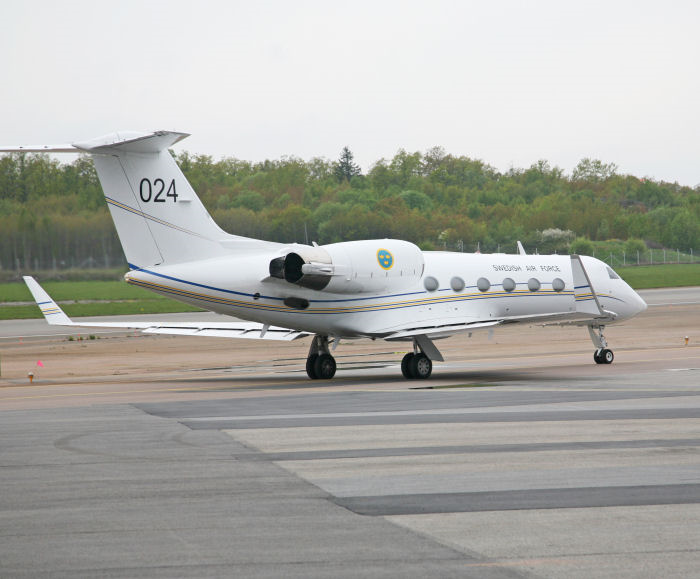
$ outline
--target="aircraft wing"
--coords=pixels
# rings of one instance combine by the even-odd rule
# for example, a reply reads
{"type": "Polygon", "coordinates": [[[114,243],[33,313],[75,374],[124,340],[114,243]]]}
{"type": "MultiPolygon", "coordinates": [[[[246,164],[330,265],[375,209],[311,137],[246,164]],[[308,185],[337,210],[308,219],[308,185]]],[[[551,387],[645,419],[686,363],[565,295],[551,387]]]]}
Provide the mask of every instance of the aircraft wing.
{"type": "Polygon", "coordinates": [[[603,310],[604,315],[595,316],[579,312],[555,312],[551,313],[517,316],[505,316],[501,318],[484,320],[473,320],[465,323],[455,322],[454,318],[439,320],[431,320],[429,324],[401,329],[383,337],[387,340],[403,340],[421,336],[426,336],[431,339],[445,338],[455,334],[506,325],[519,323],[549,325],[589,325],[593,322],[601,324],[612,321],[617,317],[615,313],[603,310]]]}
{"type": "Polygon", "coordinates": [[[51,325],[86,327],[117,328],[134,329],[149,334],[163,334],[193,336],[276,340],[290,341],[310,334],[304,332],[250,322],[243,322],[235,320],[228,322],[174,322],[168,323],[153,321],[97,322],[73,322],[32,276],[24,276],[24,280],[47,321],[51,325]]]}
{"type": "Polygon", "coordinates": [[[567,319],[541,320],[541,325],[546,326],[551,326],[555,325],[562,326],[568,325],[579,326],[592,326],[603,325],[615,321],[617,317],[617,313],[607,310],[603,310],[603,314],[596,316],[590,316],[586,317],[580,316],[567,319]]]}
{"type": "Polygon", "coordinates": [[[492,327],[502,324],[504,320],[497,320],[479,321],[467,323],[457,323],[453,320],[435,320],[431,321],[430,325],[418,326],[397,331],[385,336],[385,340],[404,340],[424,335],[432,339],[448,337],[454,334],[469,332],[474,330],[492,327]]]}

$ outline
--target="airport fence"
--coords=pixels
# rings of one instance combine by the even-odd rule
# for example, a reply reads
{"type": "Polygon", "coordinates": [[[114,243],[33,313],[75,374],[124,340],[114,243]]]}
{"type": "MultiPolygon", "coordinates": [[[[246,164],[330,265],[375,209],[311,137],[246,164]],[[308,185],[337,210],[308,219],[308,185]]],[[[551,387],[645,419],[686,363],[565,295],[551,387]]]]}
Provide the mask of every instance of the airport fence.
{"type": "Polygon", "coordinates": [[[629,254],[623,251],[619,253],[614,252],[600,253],[594,256],[612,266],[650,265],[671,264],[687,264],[700,263],[700,257],[697,251],[691,249],[686,253],[679,250],[665,249],[649,249],[644,252],[636,252],[629,254]]]}
{"type": "MultiPolygon", "coordinates": [[[[700,263],[700,251],[691,248],[689,249],[649,248],[644,251],[627,252],[623,250],[613,251],[601,251],[594,248],[591,255],[605,262],[614,267],[625,266],[673,264],[691,264],[700,263]]],[[[505,253],[514,254],[512,244],[504,245],[497,244],[493,246],[479,243],[469,244],[459,241],[452,243],[439,240],[435,243],[435,249],[458,252],[483,253],[505,253]]],[[[548,250],[542,251],[536,246],[530,247],[524,247],[528,254],[545,254],[558,253],[562,254],[565,252],[548,250]]]]}

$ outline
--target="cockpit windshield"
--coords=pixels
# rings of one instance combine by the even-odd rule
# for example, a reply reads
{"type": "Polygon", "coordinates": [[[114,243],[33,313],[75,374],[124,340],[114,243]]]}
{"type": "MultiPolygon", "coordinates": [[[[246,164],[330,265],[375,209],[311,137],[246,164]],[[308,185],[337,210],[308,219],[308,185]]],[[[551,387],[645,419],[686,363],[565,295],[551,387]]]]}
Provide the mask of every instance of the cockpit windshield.
{"type": "Polygon", "coordinates": [[[607,269],[610,279],[620,279],[619,275],[611,268],[609,267],[607,267],[607,269]]]}

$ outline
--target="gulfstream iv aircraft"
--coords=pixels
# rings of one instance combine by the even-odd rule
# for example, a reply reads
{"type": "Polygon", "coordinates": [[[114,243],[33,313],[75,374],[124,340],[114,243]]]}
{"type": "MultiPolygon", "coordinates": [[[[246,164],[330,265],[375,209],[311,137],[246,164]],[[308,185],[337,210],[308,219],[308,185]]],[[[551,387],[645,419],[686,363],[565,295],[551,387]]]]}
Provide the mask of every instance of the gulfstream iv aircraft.
{"type": "Polygon", "coordinates": [[[24,278],[49,324],[135,328],[147,333],[273,340],[289,340],[313,335],[305,369],[311,379],[332,379],[337,366],[331,353],[342,339],[368,338],[412,342],[412,351],[403,358],[400,367],[405,378],[429,378],[433,361],[444,361],[434,339],[517,323],[538,324],[570,324],[587,326],[595,347],[594,362],[609,364],[614,359],[603,335],[605,325],[630,318],[647,308],[645,303],[607,264],[588,256],[526,255],[520,244],[518,255],[424,252],[411,242],[389,239],[342,242],[322,246],[275,243],[228,234],[216,225],[167,150],[188,134],[162,131],[150,133],[119,133],[67,146],[2,148],[2,152],[83,152],[91,154],[130,269],[124,278],[129,283],[208,310],[238,318],[218,323],[168,323],[152,322],[78,323],[71,321],[32,277],[24,278]]]}

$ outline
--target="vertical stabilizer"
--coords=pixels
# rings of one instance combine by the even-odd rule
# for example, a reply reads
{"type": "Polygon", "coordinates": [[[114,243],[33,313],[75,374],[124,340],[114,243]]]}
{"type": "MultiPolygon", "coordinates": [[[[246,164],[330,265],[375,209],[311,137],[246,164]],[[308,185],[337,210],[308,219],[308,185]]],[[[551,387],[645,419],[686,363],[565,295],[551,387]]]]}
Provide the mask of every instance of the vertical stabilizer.
{"type": "Polygon", "coordinates": [[[268,246],[266,242],[254,240],[229,234],[220,229],[201,202],[177,165],[168,148],[188,135],[182,133],[160,131],[153,133],[120,133],[73,145],[78,149],[91,154],[114,222],[127,259],[131,267],[139,268],[163,264],[173,264],[231,254],[238,249],[251,249],[268,246]]]}

